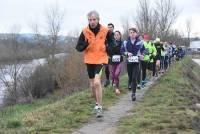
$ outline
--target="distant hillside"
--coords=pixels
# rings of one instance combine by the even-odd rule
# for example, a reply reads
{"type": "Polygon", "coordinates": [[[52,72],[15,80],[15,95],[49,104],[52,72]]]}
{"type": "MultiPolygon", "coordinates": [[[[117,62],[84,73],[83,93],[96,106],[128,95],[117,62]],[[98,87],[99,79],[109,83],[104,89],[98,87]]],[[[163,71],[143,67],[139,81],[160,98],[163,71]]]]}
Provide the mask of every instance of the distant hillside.
{"type": "MultiPolygon", "coordinates": [[[[25,34],[19,34],[18,37],[18,41],[21,42],[26,42],[32,44],[33,44],[37,41],[35,39],[36,35],[34,34],[29,33],[25,34]]],[[[66,36],[59,36],[58,43],[59,44],[61,45],[66,44],[72,42],[75,38],[76,37],[66,36]]],[[[8,33],[4,34],[0,33],[0,41],[6,40],[10,38],[10,37],[13,35],[8,33]]],[[[48,39],[48,35],[43,35],[41,36],[45,39],[48,39]]]]}

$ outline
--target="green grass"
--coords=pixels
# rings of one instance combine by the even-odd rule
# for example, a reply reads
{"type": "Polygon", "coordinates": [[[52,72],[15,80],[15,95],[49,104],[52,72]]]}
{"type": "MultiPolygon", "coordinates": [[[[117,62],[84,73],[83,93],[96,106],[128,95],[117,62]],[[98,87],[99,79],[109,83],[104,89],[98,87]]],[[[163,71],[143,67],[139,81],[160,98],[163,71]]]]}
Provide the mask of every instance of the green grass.
{"type": "MultiPolygon", "coordinates": [[[[91,96],[89,90],[84,90],[86,91],[76,92],[71,95],[59,100],[54,99],[54,97],[51,97],[34,101],[32,104],[20,104],[10,107],[5,108],[1,111],[0,120],[0,134],[21,134],[34,133],[32,134],[39,133],[47,133],[45,134],[54,133],[69,133],[78,128],[83,124],[89,121],[94,116],[91,111],[94,106],[94,100],[91,96]]],[[[116,96],[112,87],[109,87],[103,91],[103,104],[105,110],[110,106],[113,105],[120,96],[116,96]]],[[[121,85],[122,93],[123,94],[127,92],[126,87],[126,76],[121,77],[121,85]]]]}
{"type": "Polygon", "coordinates": [[[192,62],[190,58],[188,57],[174,65],[165,76],[161,77],[145,94],[145,95],[141,101],[139,101],[131,112],[130,116],[123,118],[120,122],[117,127],[117,134],[178,134],[195,134],[200,132],[200,110],[195,107],[195,103],[200,102],[200,67],[196,63],[192,62]]]}

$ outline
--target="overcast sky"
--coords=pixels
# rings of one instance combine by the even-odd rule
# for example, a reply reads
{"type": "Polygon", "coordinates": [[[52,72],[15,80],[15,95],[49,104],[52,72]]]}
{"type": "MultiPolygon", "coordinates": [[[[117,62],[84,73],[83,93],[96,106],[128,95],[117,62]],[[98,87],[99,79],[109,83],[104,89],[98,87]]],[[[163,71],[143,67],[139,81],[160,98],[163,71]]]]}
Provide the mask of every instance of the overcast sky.
{"type": "MultiPolygon", "coordinates": [[[[0,32],[9,32],[13,25],[19,25],[22,33],[31,33],[32,31],[30,27],[31,23],[37,23],[44,26],[44,18],[45,12],[48,7],[53,4],[58,3],[60,9],[65,11],[65,16],[63,25],[62,30],[62,34],[66,34],[72,31],[80,31],[83,27],[87,25],[87,21],[86,16],[89,11],[95,9],[100,13],[100,19],[101,24],[106,25],[110,22],[114,23],[117,30],[122,30],[121,27],[122,18],[130,17],[135,13],[138,4],[138,0],[0,0],[0,32]]],[[[174,27],[179,29],[179,31],[185,33],[185,19],[192,19],[193,28],[192,30],[193,36],[200,36],[200,25],[199,27],[200,21],[200,0],[174,0],[174,2],[177,7],[181,12],[174,26],[174,27]]],[[[153,3],[153,0],[150,1],[153,3]]]]}

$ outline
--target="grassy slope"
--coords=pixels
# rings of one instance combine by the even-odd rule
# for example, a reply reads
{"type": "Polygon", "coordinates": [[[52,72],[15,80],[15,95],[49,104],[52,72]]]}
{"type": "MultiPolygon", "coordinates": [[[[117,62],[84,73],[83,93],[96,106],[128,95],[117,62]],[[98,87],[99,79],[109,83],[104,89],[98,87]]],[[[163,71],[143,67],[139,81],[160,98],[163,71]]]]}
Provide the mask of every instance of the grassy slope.
{"type": "Polygon", "coordinates": [[[117,130],[117,134],[147,134],[145,133],[152,134],[162,134],[166,133],[173,134],[193,134],[200,132],[200,109],[196,108],[195,104],[199,102],[200,104],[200,67],[196,63],[192,62],[190,58],[185,58],[185,59],[172,67],[167,74],[157,81],[157,83],[148,90],[142,100],[138,102],[135,108],[131,111],[131,115],[122,119],[119,124],[117,130]]]}
{"type": "MultiPolygon", "coordinates": [[[[38,100],[31,104],[25,104],[17,105],[13,107],[4,108],[0,115],[0,133],[6,134],[13,133],[35,133],[69,133],[75,129],[79,128],[82,124],[89,121],[93,117],[91,112],[94,105],[94,101],[90,95],[89,90],[80,92],[74,94],[58,101],[52,98],[38,100]]],[[[115,96],[114,92],[111,87],[104,90],[103,101],[105,108],[114,104],[119,97],[115,96]]],[[[125,89],[126,85],[126,75],[120,80],[122,81],[121,88],[125,89]]],[[[122,94],[128,91],[126,90],[122,90],[122,94]]]]}

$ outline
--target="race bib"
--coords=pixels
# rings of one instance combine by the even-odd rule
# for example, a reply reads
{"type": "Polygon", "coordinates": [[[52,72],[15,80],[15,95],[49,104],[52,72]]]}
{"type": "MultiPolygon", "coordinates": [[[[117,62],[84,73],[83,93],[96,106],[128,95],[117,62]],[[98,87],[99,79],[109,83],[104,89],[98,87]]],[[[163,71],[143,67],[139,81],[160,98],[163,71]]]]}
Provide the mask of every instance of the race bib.
{"type": "Polygon", "coordinates": [[[121,58],[121,56],[119,55],[113,55],[112,58],[112,62],[120,62],[121,58]]]}
{"type": "Polygon", "coordinates": [[[138,63],[139,61],[139,60],[138,56],[129,56],[128,58],[128,62],[134,63],[138,63]]]}

